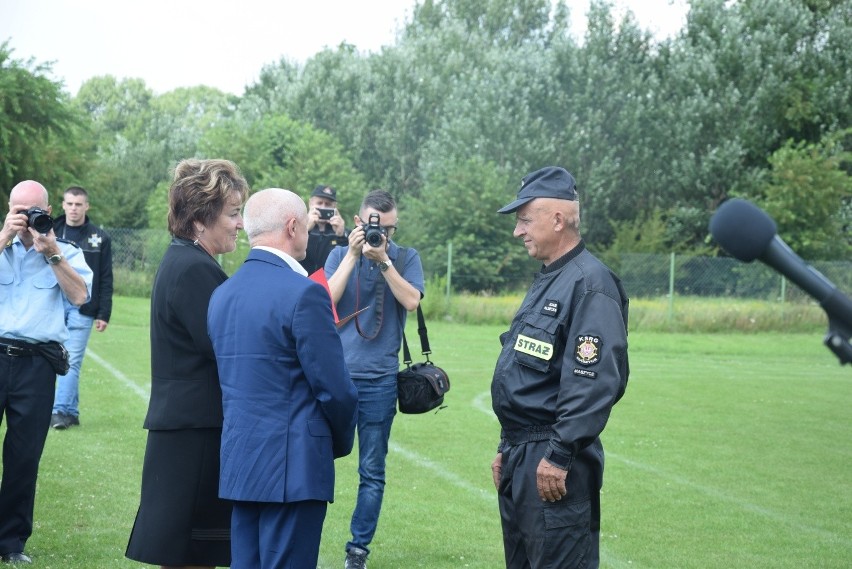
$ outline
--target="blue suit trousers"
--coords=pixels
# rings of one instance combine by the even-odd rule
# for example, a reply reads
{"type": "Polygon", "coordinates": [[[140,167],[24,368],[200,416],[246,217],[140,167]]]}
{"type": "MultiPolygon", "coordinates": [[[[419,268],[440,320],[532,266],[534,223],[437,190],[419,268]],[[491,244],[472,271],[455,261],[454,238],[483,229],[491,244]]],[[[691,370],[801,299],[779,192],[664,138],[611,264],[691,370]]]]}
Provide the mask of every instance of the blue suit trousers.
{"type": "Polygon", "coordinates": [[[233,506],[231,536],[232,561],[230,569],[300,569],[317,567],[322,528],[327,509],[327,502],[313,500],[288,503],[274,503],[234,501],[233,506]]]}

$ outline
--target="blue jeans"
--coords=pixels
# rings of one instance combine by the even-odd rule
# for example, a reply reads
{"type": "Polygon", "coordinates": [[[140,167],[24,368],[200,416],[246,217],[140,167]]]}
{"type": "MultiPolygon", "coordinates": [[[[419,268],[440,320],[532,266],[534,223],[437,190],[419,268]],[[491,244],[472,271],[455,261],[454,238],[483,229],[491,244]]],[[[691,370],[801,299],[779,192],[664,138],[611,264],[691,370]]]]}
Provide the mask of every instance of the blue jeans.
{"type": "Polygon", "coordinates": [[[358,390],[359,404],[357,428],[359,449],[359,476],[360,480],[356,505],[352,518],[350,528],[352,540],[346,544],[346,551],[355,546],[369,552],[368,545],[372,540],[376,530],[382,503],[385,483],[385,465],[391,428],[396,411],[397,385],[395,374],[368,379],[352,378],[358,390]]]}
{"type": "Polygon", "coordinates": [[[69,332],[69,340],[64,344],[69,354],[70,367],[67,375],[57,376],[57,386],[53,409],[53,414],[60,413],[77,417],[79,413],[79,376],[84,355],[94,321],[93,317],[82,315],[77,308],[69,308],[66,313],[66,322],[69,332]]]}

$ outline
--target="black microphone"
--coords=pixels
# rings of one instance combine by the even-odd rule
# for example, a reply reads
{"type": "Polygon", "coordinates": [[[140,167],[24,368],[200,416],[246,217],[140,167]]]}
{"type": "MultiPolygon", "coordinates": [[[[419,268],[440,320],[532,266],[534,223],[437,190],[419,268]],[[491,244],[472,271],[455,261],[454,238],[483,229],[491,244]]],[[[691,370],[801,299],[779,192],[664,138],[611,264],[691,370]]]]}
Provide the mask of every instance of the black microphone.
{"type": "Polygon", "coordinates": [[[709,228],[713,237],[720,246],[734,257],[747,263],[759,259],[789,279],[818,301],[826,312],[832,327],[840,327],[832,339],[826,338],[826,342],[835,353],[842,351],[848,358],[851,348],[848,341],[852,330],[852,301],[847,297],[828,279],[813,267],[803,261],[777,234],[777,226],[769,215],[752,203],[741,199],[730,199],[722,204],[711,218],[709,228]],[[837,333],[845,337],[845,345],[835,343],[837,333]]]}

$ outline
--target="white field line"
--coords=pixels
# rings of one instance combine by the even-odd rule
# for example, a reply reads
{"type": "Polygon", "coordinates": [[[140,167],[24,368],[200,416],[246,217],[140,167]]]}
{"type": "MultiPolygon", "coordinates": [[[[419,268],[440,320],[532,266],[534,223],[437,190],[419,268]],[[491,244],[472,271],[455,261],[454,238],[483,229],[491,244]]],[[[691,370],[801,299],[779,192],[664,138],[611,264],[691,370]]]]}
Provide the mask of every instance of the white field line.
{"type": "Polygon", "coordinates": [[[148,391],[138,385],[123,374],[123,373],[90,349],[87,347],[85,354],[88,357],[95,360],[100,365],[122,383],[133,391],[145,400],[147,401],[149,397],[148,391]]]}
{"type": "MultiPolygon", "coordinates": [[[[451,484],[484,500],[496,506],[496,491],[478,487],[465,480],[449,471],[444,465],[435,462],[410,450],[409,450],[390,440],[389,445],[389,450],[401,456],[421,468],[428,470],[438,477],[443,479],[451,484]]],[[[489,485],[493,487],[493,482],[489,485]]]]}
{"type": "Polygon", "coordinates": [[[679,475],[608,452],[605,453],[606,459],[614,459],[627,465],[632,468],[646,472],[655,476],[704,494],[720,502],[724,502],[744,511],[767,519],[774,523],[785,526],[793,533],[804,533],[816,536],[824,540],[828,543],[842,543],[848,546],[852,544],[852,539],[846,536],[839,535],[829,530],[801,523],[795,518],[746,501],[728,492],[699,484],[679,475]]]}
{"type": "MultiPolygon", "coordinates": [[[[605,458],[621,462],[631,467],[704,494],[718,501],[727,503],[747,512],[766,518],[778,524],[786,526],[792,531],[806,533],[820,537],[830,543],[837,542],[852,546],[852,539],[821,528],[801,523],[792,517],[743,500],[732,494],[718,489],[696,483],[689,479],[653,466],[646,464],[606,451],[605,458]]],[[[490,391],[485,391],[477,395],[472,402],[472,406],[496,420],[490,405],[490,391]]]]}

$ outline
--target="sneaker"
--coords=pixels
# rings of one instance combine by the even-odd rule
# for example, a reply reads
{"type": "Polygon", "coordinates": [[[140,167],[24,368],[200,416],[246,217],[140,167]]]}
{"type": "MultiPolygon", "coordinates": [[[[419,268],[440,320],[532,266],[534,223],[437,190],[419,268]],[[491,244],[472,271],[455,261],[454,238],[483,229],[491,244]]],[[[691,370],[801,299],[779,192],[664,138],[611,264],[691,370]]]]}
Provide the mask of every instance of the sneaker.
{"type": "Polygon", "coordinates": [[[51,416],[50,428],[59,430],[63,430],[73,426],[79,426],[80,422],[78,417],[61,413],[56,413],[51,416]]]}
{"type": "Polygon", "coordinates": [[[51,415],[50,428],[61,430],[66,429],[69,425],[66,421],[66,415],[59,413],[55,413],[51,415]]]}
{"type": "Polygon", "coordinates": [[[0,562],[3,562],[5,564],[28,564],[32,563],[32,559],[27,555],[22,552],[16,552],[14,553],[9,553],[0,555],[0,562]]]}
{"type": "Polygon", "coordinates": [[[347,551],[345,562],[345,569],[367,569],[367,563],[366,561],[368,552],[359,548],[353,547],[347,551]]]}

